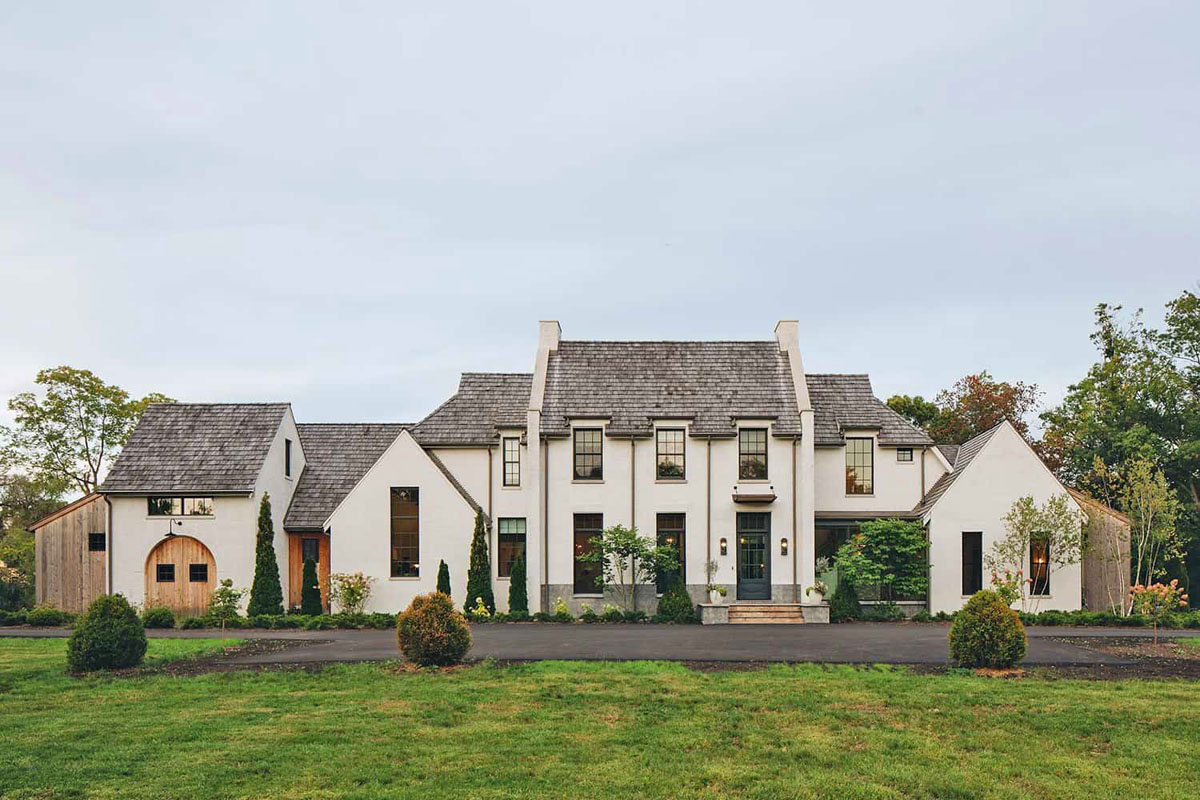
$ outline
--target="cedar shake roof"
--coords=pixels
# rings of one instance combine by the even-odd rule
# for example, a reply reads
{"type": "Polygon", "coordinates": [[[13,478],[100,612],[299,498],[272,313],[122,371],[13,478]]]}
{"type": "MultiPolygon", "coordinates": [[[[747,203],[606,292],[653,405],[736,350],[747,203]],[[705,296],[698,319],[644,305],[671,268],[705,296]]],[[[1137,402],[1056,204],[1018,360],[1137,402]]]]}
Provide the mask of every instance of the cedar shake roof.
{"type": "Polygon", "coordinates": [[[811,402],[814,408],[815,446],[840,446],[844,444],[843,431],[847,429],[864,429],[877,430],[879,444],[885,446],[929,446],[934,444],[928,434],[913,425],[874,396],[869,377],[864,374],[807,374],[807,381],[811,402]]]}
{"type": "Polygon", "coordinates": [[[525,428],[533,375],[526,373],[462,373],[457,393],[412,428],[412,435],[422,447],[453,446],[487,446],[496,442],[499,427],[525,428]]]}
{"type": "Polygon", "coordinates": [[[247,493],[252,492],[272,441],[289,407],[287,403],[239,404],[156,403],[148,406],[100,489],[101,493],[247,493]]]}
{"type": "Polygon", "coordinates": [[[800,423],[788,359],[775,342],[682,342],[562,341],[549,357],[541,432],[549,436],[568,436],[572,418],[607,418],[609,436],[651,436],[655,419],[692,419],[691,434],[699,436],[735,436],[734,418],[760,418],[774,420],[776,435],[799,435],[800,423]]]}
{"type": "Polygon", "coordinates": [[[306,462],[285,517],[284,528],[289,531],[321,531],[328,517],[398,436],[412,425],[395,423],[369,423],[365,424],[303,424],[297,426],[303,452],[306,462]]]}
{"type": "Polygon", "coordinates": [[[913,513],[920,516],[930,510],[968,466],[975,457],[1004,423],[1002,422],[990,429],[976,436],[957,448],[956,456],[953,460],[953,469],[939,478],[930,489],[920,503],[913,509],[913,513]]]}
{"type": "Polygon", "coordinates": [[[946,459],[951,466],[953,467],[956,461],[957,455],[961,446],[954,444],[937,444],[936,447],[946,459]]]}

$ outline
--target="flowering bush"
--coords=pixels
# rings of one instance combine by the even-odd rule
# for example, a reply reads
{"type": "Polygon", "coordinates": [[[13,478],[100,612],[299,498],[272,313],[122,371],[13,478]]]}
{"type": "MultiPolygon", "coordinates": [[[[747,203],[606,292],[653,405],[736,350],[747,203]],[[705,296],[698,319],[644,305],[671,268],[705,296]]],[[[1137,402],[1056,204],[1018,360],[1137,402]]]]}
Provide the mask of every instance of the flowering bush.
{"type": "Polygon", "coordinates": [[[370,596],[374,577],[365,576],[362,572],[347,574],[334,574],[330,576],[331,586],[331,599],[338,604],[343,612],[347,614],[359,614],[363,613],[366,603],[370,596]]]}
{"type": "Polygon", "coordinates": [[[415,597],[409,607],[399,615],[397,623],[397,636],[399,648],[408,659],[421,666],[440,666],[456,664],[462,660],[471,645],[471,634],[467,621],[463,615],[455,610],[451,599],[445,594],[435,592],[415,597]]]}
{"type": "Polygon", "coordinates": [[[1145,615],[1153,620],[1155,644],[1157,642],[1157,629],[1161,620],[1180,608],[1187,606],[1188,596],[1178,587],[1178,580],[1173,580],[1167,585],[1157,583],[1146,586],[1138,584],[1130,588],[1131,613],[1145,615]]]}
{"type": "Polygon", "coordinates": [[[994,570],[991,574],[991,584],[994,590],[1009,607],[1022,598],[1023,570],[1018,569],[1014,572],[1005,567],[1001,574],[994,570]]]}
{"type": "Polygon", "coordinates": [[[473,619],[485,620],[490,618],[492,614],[489,610],[487,604],[482,596],[478,596],[474,607],[469,610],[468,616],[473,619]]]}

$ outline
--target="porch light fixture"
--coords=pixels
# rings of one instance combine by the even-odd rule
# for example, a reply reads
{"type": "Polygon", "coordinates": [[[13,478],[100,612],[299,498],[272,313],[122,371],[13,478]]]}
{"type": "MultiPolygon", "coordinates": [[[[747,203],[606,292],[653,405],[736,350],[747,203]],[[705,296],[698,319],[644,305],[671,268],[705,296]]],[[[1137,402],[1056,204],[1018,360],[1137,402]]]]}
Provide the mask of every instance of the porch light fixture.
{"type": "Polygon", "coordinates": [[[721,556],[727,555],[728,549],[727,540],[724,536],[719,541],[719,550],[721,556]]]}
{"type": "Polygon", "coordinates": [[[788,555],[788,538],[782,538],[780,547],[781,549],[781,555],[785,556],[788,555]]]}
{"type": "Polygon", "coordinates": [[[182,526],[182,520],[174,519],[170,519],[169,522],[168,531],[163,538],[173,538],[177,535],[174,530],[175,526],[182,526]]]}

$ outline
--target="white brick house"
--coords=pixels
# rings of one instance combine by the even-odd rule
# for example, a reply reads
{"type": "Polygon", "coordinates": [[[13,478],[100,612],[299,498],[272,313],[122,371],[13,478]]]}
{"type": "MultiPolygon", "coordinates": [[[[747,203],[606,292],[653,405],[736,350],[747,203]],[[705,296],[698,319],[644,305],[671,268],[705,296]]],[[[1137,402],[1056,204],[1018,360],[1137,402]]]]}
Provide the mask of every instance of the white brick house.
{"type": "MultiPolygon", "coordinates": [[[[531,609],[546,609],[560,596],[576,610],[603,603],[594,572],[574,558],[600,528],[620,523],[681,544],[684,580],[696,601],[704,601],[705,562],[713,560],[731,601],[805,605],[818,555],[828,555],[861,521],[888,516],[922,521],[930,534],[930,611],[955,610],[984,578],[980,551],[1003,533],[1001,518],[1019,495],[1041,500],[1064,489],[1007,423],[960,448],[941,448],[874,397],[866,375],[809,375],[802,366],[796,322],[779,322],[773,340],[750,342],[593,342],[561,340],[558,322],[541,322],[532,374],[465,373],[452,397],[417,424],[297,425],[287,404],[167,405],[152,406],[100,490],[111,505],[111,588],[138,603],[156,591],[163,560],[206,551],[212,568],[194,573],[212,583],[220,576],[246,587],[252,580],[255,520],[259,497],[268,490],[274,504],[277,552],[286,597],[296,601],[300,559],[319,559],[323,574],[361,571],[377,578],[370,610],[397,611],[417,594],[434,590],[439,560],[448,563],[455,600],[462,603],[473,518],[481,510],[489,520],[495,599],[505,608],[511,559],[524,552],[531,609]],[[199,543],[173,556],[161,549],[166,539],[199,543]]],[[[1080,608],[1079,565],[1056,572],[1040,608],[1080,608]]],[[[185,585],[193,567],[181,561],[160,576],[185,585]]],[[[639,608],[653,608],[655,586],[639,588],[639,608]]],[[[808,620],[824,619],[824,607],[804,608],[808,620]]],[[[183,597],[187,585],[167,588],[183,597]]]]}

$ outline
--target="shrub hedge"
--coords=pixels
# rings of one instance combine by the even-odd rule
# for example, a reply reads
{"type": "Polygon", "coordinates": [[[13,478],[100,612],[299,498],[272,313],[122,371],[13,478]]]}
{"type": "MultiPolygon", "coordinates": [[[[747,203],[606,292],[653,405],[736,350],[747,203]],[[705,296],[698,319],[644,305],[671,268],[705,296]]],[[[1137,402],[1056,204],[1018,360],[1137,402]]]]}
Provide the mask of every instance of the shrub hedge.
{"type": "Polygon", "coordinates": [[[145,628],[151,628],[170,629],[175,627],[176,623],[175,615],[172,610],[166,607],[158,606],[160,607],[150,607],[145,610],[142,615],[142,623],[145,628]]]}
{"type": "Polygon", "coordinates": [[[131,667],[141,663],[147,648],[147,642],[142,623],[135,611],[122,595],[103,595],[95,600],[80,619],[68,642],[68,669],[73,672],[84,672],[105,669],[131,667]]]}
{"type": "Polygon", "coordinates": [[[51,627],[69,625],[75,622],[76,615],[51,606],[39,606],[26,612],[26,624],[37,627],[51,627]]]}

